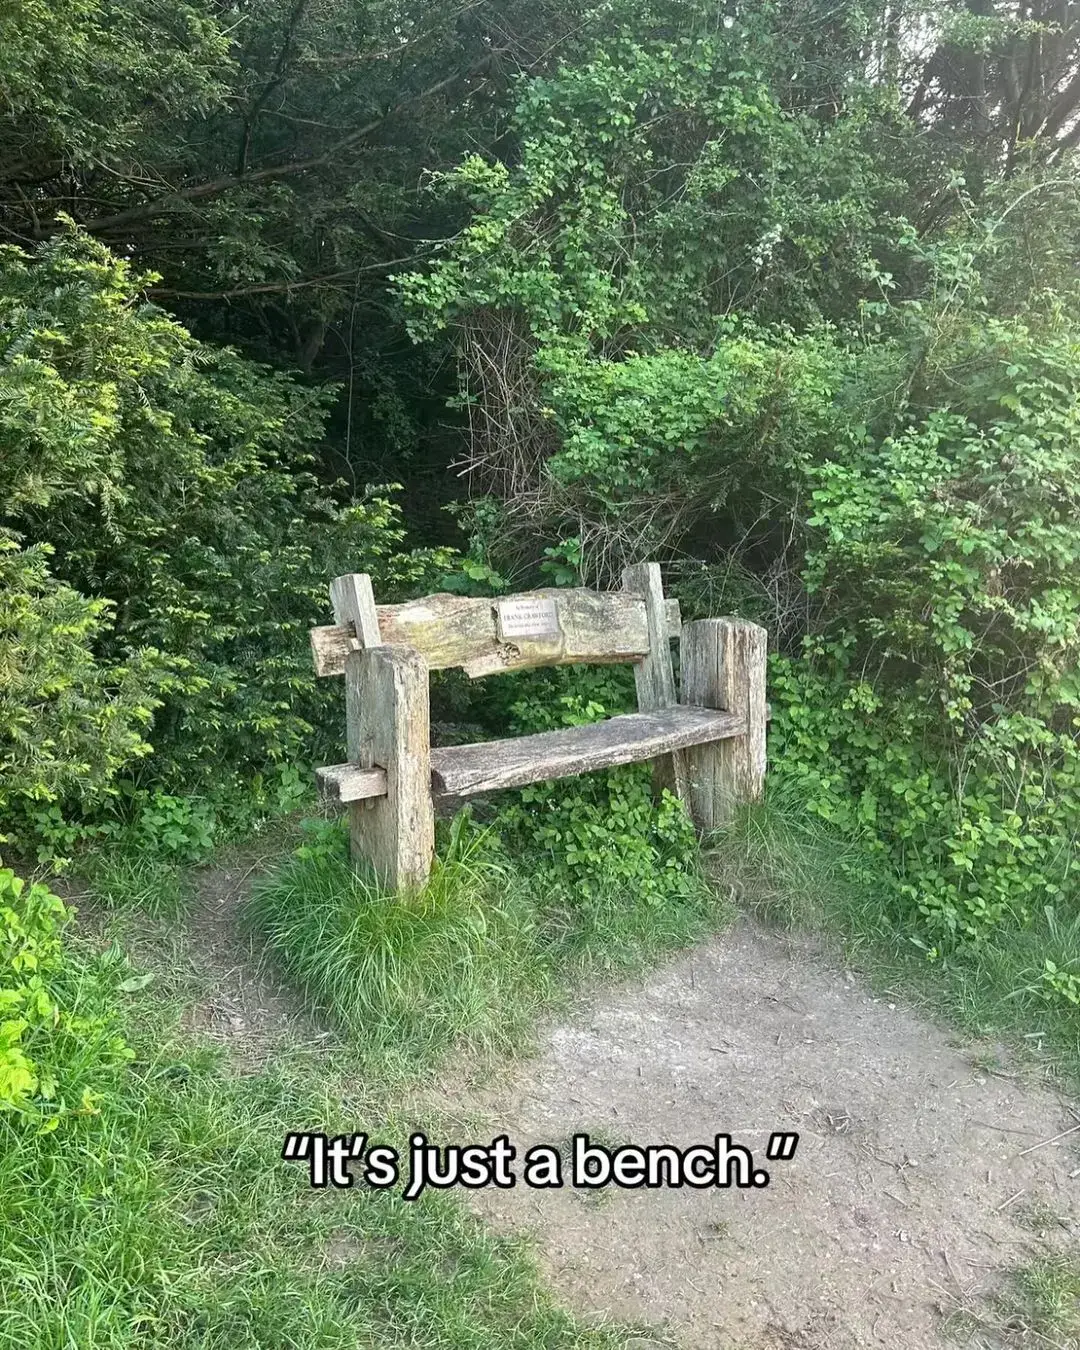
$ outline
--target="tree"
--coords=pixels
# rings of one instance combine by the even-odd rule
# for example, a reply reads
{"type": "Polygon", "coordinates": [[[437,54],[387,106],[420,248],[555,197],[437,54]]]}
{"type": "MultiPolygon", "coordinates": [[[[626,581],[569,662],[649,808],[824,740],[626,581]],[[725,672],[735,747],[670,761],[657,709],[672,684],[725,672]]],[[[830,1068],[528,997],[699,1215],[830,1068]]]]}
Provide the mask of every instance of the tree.
{"type": "Polygon", "coordinates": [[[399,554],[401,532],[394,507],[379,495],[350,500],[321,489],[309,471],[332,390],[313,390],[229,351],[202,345],[163,312],[140,299],[148,279],[83,235],[67,232],[44,245],[33,260],[9,245],[0,254],[0,575],[5,591],[3,683],[0,687],[0,754],[20,768],[12,789],[26,806],[72,796],[86,808],[115,792],[119,773],[137,773],[161,788],[202,787],[218,794],[232,782],[312,756],[337,736],[336,699],[312,677],[306,631],[324,618],[329,576],[352,567],[373,571],[389,593],[423,577],[439,556],[399,554]]]}

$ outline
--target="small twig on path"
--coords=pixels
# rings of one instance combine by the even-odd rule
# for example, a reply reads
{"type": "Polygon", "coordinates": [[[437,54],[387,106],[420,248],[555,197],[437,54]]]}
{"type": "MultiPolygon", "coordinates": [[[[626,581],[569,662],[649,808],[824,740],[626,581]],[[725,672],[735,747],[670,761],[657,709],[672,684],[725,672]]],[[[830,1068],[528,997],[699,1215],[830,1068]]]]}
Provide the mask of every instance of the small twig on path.
{"type": "Polygon", "coordinates": [[[1031,1152],[1035,1151],[1058,1141],[1068,1136],[1080,1131],[1080,1122],[1070,1128],[1059,1133],[1051,1138],[1042,1141],[1021,1152],[1017,1157],[1022,1157],[1031,1152]]]}
{"type": "Polygon", "coordinates": [[[942,1249],[941,1253],[946,1266],[962,1297],[967,1299],[967,1293],[952,1264],[947,1249],[942,1249]]]}

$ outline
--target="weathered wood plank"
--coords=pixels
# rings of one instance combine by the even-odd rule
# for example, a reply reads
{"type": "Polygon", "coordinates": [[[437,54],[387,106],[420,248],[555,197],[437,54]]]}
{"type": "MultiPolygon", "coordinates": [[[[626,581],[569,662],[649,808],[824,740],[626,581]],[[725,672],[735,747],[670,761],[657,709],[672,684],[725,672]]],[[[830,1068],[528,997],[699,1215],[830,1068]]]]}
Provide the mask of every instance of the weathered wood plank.
{"type": "Polygon", "coordinates": [[[429,695],[429,671],[422,657],[410,647],[380,645],[349,656],[345,673],[349,726],[355,737],[348,753],[360,772],[369,774],[376,765],[385,769],[386,794],[364,802],[353,795],[349,809],[353,857],[367,859],[390,891],[421,886],[427,881],[434,853],[434,817],[431,790],[429,695]]]}
{"type": "Polygon", "coordinates": [[[319,792],[329,800],[345,804],[367,800],[387,795],[387,771],[379,766],[364,768],[352,763],[316,769],[316,778],[319,792]]]}
{"type": "MultiPolygon", "coordinates": [[[[361,768],[353,762],[316,769],[316,776],[319,793],[329,801],[345,805],[355,801],[361,801],[387,795],[387,772],[381,767],[361,768]]],[[[771,709],[766,704],[766,720],[771,716],[771,709]]],[[[434,749],[433,754],[437,756],[439,751],[434,749]]]]}
{"type": "Polygon", "coordinates": [[[726,709],[740,717],[747,733],[736,739],[698,747],[688,752],[691,813],[700,830],[710,830],[728,823],[739,805],[759,799],[763,791],[766,767],[766,727],[769,713],[766,697],[767,630],[757,625],[738,619],[724,618],[691,622],[684,629],[681,648],[682,696],[683,704],[726,709]]]}
{"type": "Polygon", "coordinates": [[[517,738],[435,749],[431,753],[432,786],[437,798],[460,798],[594,771],[621,764],[643,762],[685,747],[720,738],[742,736],[746,721],[737,715],[707,709],[678,706],[667,709],[621,716],[597,723],[517,738]]]}
{"type": "MultiPolygon", "coordinates": [[[[405,604],[376,606],[379,634],[384,643],[409,645],[421,653],[431,670],[460,666],[471,677],[554,664],[631,662],[641,660],[650,650],[646,604],[642,596],[627,592],[603,593],[580,589],[548,589],[500,599],[519,602],[537,597],[552,598],[557,606],[561,637],[500,642],[497,633],[495,600],[439,594],[405,604]]],[[[311,629],[310,635],[316,674],[323,677],[343,674],[347,656],[361,644],[349,622],[311,629]]],[[[682,624],[677,600],[664,603],[668,637],[678,637],[682,624]]]]}
{"type": "MultiPolygon", "coordinates": [[[[638,709],[643,712],[672,707],[678,703],[670,645],[665,620],[665,603],[659,564],[641,563],[625,568],[622,577],[624,591],[643,595],[645,602],[650,652],[634,667],[638,709]]],[[[684,754],[676,753],[657,760],[654,769],[654,786],[658,795],[665,787],[688,803],[687,763],[684,754]]]]}
{"type": "Polygon", "coordinates": [[[332,607],[336,624],[345,626],[352,625],[349,650],[359,650],[378,645],[382,642],[371,580],[369,574],[349,574],[333,579],[330,590],[332,607]]]}
{"type": "MultiPolygon", "coordinates": [[[[348,574],[333,579],[330,588],[331,603],[335,621],[344,626],[349,634],[349,655],[381,643],[371,580],[369,574],[348,574]]],[[[346,679],[346,739],[347,753],[353,762],[368,766],[371,762],[362,746],[359,701],[346,679]]],[[[368,808],[368,803],[358,798],[349,810],[351,834],[355,839],[360,831],[356,823],[360,813],[368,808]]]]}

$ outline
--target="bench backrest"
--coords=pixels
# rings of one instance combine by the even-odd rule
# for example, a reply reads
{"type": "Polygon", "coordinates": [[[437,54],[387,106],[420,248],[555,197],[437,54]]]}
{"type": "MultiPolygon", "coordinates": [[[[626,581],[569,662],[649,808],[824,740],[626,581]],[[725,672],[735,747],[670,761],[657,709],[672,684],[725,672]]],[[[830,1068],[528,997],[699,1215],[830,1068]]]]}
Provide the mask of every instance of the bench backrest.
{"type": "MultiPolygon", "coordinates": [[[[430,669],[461,668],[472,678],[498,673],[556,664],[642,662],[653,650],[645,577],[638,593],[631,578],[622,592],[600,592],[584,589],[548,589],[492,599],[439,594],[398,605],[375,605],[369,576],[356,574],[336,579],[331,588],[336,624],[310,630],[316,673],[321,676],[343,675],[349,653],[380,644],[407,644],[422,655],[430,669]]],[[[660,597],[664,638],[677,637],[682,629],[678,601],[660,597]]]]}

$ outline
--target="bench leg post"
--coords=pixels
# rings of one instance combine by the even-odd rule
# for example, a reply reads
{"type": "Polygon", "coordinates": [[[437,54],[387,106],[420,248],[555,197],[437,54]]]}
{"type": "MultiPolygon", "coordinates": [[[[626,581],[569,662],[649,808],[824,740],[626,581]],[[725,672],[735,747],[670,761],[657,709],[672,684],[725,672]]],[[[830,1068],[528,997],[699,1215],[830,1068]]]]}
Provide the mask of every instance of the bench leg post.
{"type": "Polygon", "coordinates": [[[382,883],[391,891],[421,887],[428,879],[434,854],[434,814],[431,787],[428,665],[417,651],[405,646],[382,645],[349,655],[345,671],[348,754],[350,761],[364,767],[381,766],[387,771],[387,796],[349,804],[351,849],[354,861],[368,860],[382,883]]]}
{"type": "MultiPolygon", "coordinates": [[[[677,697],[660,567],[654,563],[642,563],[625,568],[622,575],[623,589],[643,596],[645,602],[650,650],[647,656],[635,664],[635,679],[638,709],[643,713],[676,705],[677,697]]],[[[654,791],[658,795],[665,787],[689,805],[687,758],[685,752],[677,751],[654,762],[654,791]]]]}
{"type": "Polygon", "coordinates": [[[687,750],[690,812],[698,828],[704,832],[729,823],[739,805],[759,800],[763,793],[766,764],[766,673],[767,631],[758,625],[731,617],[693,621],[683,626],[681,641],[681,703],[739,713],[747,719],[747,734],[687,750]]]}

